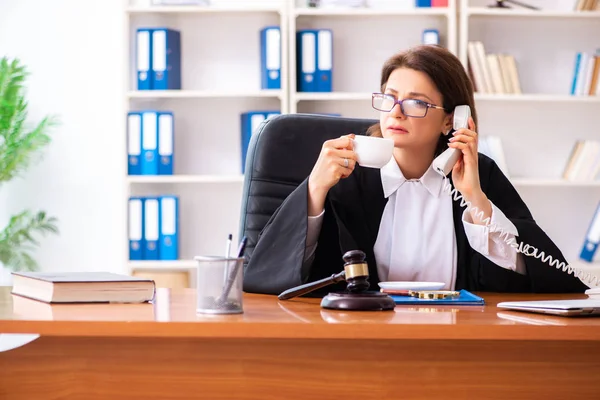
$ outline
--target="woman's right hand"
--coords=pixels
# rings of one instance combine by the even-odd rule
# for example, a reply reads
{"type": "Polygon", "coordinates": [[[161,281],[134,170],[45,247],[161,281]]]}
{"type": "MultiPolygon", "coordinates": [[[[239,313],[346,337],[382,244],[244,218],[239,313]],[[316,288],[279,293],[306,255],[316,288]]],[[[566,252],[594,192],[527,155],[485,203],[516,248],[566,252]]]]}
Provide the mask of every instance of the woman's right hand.
{"type": "Polygon", "coordinates": [[[356,163],[356,154],[353,149],[353,144],[352,140],[355,136],[353,133],[339,138],[328,140],[323,144],[322,149],[310,175],[308,181],[309,199],[309,216],[319,215],[323,209],[326,196],[329,190],[342,179],[348,177],[354,170],[356,163]]]}

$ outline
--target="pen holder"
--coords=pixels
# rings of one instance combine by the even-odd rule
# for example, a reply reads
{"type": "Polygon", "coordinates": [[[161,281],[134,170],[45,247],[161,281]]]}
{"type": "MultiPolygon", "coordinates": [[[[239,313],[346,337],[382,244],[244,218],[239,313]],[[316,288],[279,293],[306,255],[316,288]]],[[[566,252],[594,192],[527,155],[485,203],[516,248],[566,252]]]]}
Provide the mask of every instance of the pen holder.
{"type": "Polygon", "coordinates": [[[211,256],[198,256],[194,258],[198,263],[197,272],[197,295],[196,312],[208,314],[232,314],[243,313],[243,264],[244,258],[211,256]]]}

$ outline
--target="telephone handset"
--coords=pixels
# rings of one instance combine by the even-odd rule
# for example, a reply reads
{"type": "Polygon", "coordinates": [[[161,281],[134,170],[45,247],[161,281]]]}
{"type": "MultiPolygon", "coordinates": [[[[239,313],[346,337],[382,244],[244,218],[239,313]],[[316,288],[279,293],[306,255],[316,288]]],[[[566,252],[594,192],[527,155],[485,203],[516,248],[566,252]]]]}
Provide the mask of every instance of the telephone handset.
{"type": "MultiPolygon", "coordinates": [[[[443,176],[447,176],[452,170],[461,155],[460,149],[448,148],[432,162],[434,170],[443,176]]],[[[469,105],[459,105],[454,109],[453,126],[454,131],[464,128],[468,128],[468,122],[471,115],[471,111],[469,105]]]]}

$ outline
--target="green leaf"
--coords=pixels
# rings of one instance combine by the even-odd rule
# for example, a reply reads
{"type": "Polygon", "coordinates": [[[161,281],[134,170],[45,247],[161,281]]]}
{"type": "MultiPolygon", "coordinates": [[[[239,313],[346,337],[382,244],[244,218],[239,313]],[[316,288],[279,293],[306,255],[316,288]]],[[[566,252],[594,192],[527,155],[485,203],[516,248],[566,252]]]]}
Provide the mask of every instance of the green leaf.
{"type": "Polygon", "coordinates": [[[28,74],[25,68],[17,59],[10,61],[5,56],[0,62],[0,182],[8,181],[22,174],[33,162],[41,160],[41,150],[52,142],[49,133],[51,129],[57,126],[59,122],[56,116],[49,116],[42,119],[39,123],[28,126],[28,104],[25,98],[25,80],[28,74]]]}
{"type": "MultiPolygon", "coordinates": [[[[28,76],[28,71],[19,59],[10,59],[4,56],[0,61],[0,183],[11,180],[25,172],[32,163],[41,159],[42,150],[51,143],[50,131],[60,123],[56,116],[46,116],[36,123],[30,122],[28,118],[28,103],[25,93],[25,83],[28,76]]],[[[40,245],[39,238],[51,234],[59,234],[57,218],[49,217],[43,210],[35,213],[25,210],[11,217],[7,226],[0,233],[0,261],[5,267],[15,270],[35,270],[38,266],[32,254],[40,245]]]]}
{"type": "Polygon", "coordinates": [[[35,235],[44,236],[49,233],[58,233],[57,220],[53,217],[47,217],[46,213],[42,211],[34,215],[30,211],[26,210],[10,218],[8,226],[0,233],[0,262],[10,269],[17,270],[35,270],[38,266],[35,260],[30,253],[34,251],[39,246],[39,242],[35,235]]]}

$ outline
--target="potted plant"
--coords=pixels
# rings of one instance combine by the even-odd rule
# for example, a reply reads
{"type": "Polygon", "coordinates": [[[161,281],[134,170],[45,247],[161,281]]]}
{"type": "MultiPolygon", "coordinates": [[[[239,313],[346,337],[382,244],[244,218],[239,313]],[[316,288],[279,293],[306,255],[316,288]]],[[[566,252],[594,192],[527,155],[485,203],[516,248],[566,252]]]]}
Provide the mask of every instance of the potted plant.
{"type": "MultiPolygon", "coordinates": [[[[25,94],[25,83],[28,73],[26,69],[18,59],[10,59],[4,56],[0,61],[0,185],[22,175],[32,163],[40,159],[41,150],[51,142],[48,132],[57,122],[53,116],[44,117],[40,122],[32,124],[27,120],[28,112],[28,104],[25,94]]],[[[38,265],[32,254],[34,248],[39,246],[39,242],[36,236],[52,233],[58,233],[56,218],[48,216],[45,211],[38,211],[24,210],[10,217],[8,224],[0,231],[0,268],[4,268],[5,276],[7,271],[32,270],[38,270],[38,265]]]]}

